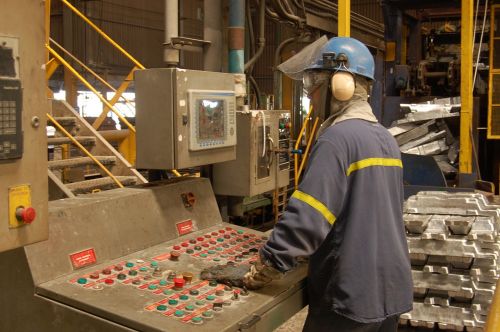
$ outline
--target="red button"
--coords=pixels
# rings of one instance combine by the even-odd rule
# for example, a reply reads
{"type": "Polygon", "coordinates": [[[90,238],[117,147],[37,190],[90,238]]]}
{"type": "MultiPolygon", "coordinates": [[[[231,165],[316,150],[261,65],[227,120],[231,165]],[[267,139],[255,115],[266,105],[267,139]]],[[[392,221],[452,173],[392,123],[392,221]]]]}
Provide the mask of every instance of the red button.
{"type": "Polygon", "coordinates": [[[211,235],[217,236],[219,234],[216,232],[212,232],[211,235]]]}
{"type": "Polygon", "coordinates": [[[34,208],[30,207],[26,208],[22,207],[18,207],[16,210],[16,218],[20,221],[24,222],[26,224],[30,224],[35,220],[36,216],[36,212],[34,208]]]}
{"type": "Polygon", "coordinates": [[[179,250],[182,248],[178,245],[174,245],[173,248],[175,250],[179,250]]]}
{"type": "Polygon", "coordinates": [[[109,285],[111,285],[115,282],[113,281],[115,280],[111,279],[108,278],[107,280],[106,278],[104,282],[109,285]]]}
{"type": "Polygon", "coordinates": [[[225,233],[225,230],[221,229],[220,228],[219,233],[225,233]]]}
{"type": "Polygon", "coordinates": [[[209,244],[207,243],[203,243],[202,246],[205,247],[209,247],[209,244]]]}
{"type": "Polygon", "coordinates": [[[218,243],[214,240],[212,240],[208,242],[210,242],[210,244],[216,244],[218,243]]]}
{"type": "Polygon", "coordinates": [[[225,228],[227,231],[231,231],[233,229],[231,227],[227,227],[225,228]]]}
{"type": "Polygon", "coordinates": [[[198,237],[197,239],[198,241],[202,241],[205,239],[202,237],[198,237]]]}
{"type": "Polygon", "coordinates": [[[180,245],[183,247],[188,247],[189,245],[189,243],[185,242],[180,245]]]}
{"type": "Polygon", "coordinates": [[[209,234],[204,235],[205,238],[209,238],[212,236],[209,234]]]}
{"type": "Polygon", "coordinates": [[[184,284],[185,284],[185,280],[182,278],[174,278],[174,287],[177,288],[183,288],[184,284]]]}

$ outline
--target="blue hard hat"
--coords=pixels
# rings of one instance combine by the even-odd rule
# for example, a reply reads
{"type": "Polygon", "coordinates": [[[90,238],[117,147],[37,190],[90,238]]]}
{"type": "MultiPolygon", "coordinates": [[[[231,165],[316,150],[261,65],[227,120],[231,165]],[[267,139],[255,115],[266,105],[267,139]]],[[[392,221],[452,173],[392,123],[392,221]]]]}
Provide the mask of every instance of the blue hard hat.
{"type": "Polygon", "coordinates": [[[347,37],[333,37],[321,47],[320,51],[316,53],[316,57],[304,70],[313,70],[344,71],[365,77],[371,80],[374,80],[374,70],[375,66],[373,56],[365,45],[356,39],[347,37]]]}

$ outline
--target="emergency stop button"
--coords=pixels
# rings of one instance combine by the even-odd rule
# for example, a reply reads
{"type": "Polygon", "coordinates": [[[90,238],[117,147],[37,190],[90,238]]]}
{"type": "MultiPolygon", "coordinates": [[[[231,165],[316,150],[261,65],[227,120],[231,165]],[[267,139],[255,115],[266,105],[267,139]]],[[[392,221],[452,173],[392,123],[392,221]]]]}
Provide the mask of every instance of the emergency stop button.
{"type": "Polygon", "coordinates": [[[26,224],[30,224],[35,220],[36,216],[36,212],[34,208],[30,207],[26,207],[19,206],[16,210],[16,217],[18,221],[23,222],[26,224]]]}

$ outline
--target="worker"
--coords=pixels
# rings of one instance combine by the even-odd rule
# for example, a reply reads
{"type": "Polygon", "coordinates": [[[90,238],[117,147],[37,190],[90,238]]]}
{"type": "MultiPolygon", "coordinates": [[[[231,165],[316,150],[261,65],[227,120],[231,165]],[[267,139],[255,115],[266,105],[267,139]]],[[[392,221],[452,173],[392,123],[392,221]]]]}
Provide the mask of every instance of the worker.
{"type": "Polygon", "coordinates": [[[353,38],[333,38],[299,53],[279,68],[293,78],[302,77],[305,90],[311,99],[314,111],[325,119],[320,129],[301,183],[290,199],[285,213],[260,251],[260,258],[245,276],[244,283],[250,289],[259,289],[295,267],[302,256],[309,259],[308,287],[309,311],[303,331],[351,331],[397,331],[399,315],[412,309],[412,284],[409,256],[402,215],[403,199],[402,165],[398,145],[388,131],[378,123],[367,100],[370,85],[374,80],[374,59],[365,45],[353,38]],[[297,64],[302,64],[302,68],[297,71],[297,64]]]}

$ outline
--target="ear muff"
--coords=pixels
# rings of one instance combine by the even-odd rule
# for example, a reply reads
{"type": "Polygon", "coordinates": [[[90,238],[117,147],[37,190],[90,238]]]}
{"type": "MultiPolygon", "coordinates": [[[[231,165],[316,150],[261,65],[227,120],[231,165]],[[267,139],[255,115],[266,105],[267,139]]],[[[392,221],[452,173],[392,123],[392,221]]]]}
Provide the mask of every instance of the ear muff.
{"type": "Polygon", "coordinates": [[[347,101],[353,97],[355,89],[355,83],[353,75],[347,72],[340,71],[336,73],[331,77],[331,81],[330,83],[332,94],[334,98],[340,101],[347,101]]]}

